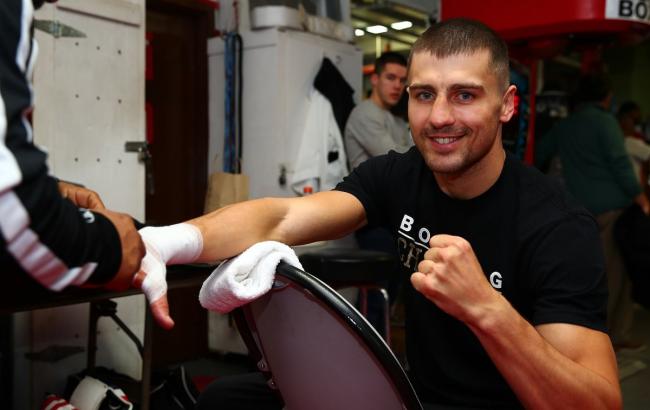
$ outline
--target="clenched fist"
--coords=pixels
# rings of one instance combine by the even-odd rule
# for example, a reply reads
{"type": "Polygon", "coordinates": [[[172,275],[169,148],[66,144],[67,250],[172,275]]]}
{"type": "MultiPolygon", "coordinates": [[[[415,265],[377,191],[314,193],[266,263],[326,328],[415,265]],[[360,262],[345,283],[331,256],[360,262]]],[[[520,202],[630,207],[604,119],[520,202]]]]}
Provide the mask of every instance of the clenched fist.
{"type": "Polygon", "coordinates": [[[503,299],[499,292],[493,289],[487,280],[483,271],[469,242],[460,237],[441,234],[433,236],[430,241],[430,249],[425,253],[424,258],[418,265],[418,271],[411,276],[411,281],[415,289],[437,305],[441,309],[450,315],[468,324],[472,324],[480,320],[489,312],[494,309],[498,309],[503,299]]]}

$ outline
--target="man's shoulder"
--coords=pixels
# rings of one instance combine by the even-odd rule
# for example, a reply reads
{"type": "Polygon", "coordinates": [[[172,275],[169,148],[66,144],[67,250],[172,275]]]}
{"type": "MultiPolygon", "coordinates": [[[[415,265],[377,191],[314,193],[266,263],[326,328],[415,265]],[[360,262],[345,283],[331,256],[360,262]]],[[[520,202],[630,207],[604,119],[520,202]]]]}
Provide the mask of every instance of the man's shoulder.
{"type": "Polygon", "coordinates": [[[588,224],[595,224],[593,216],[568,193],[557,178],[545,175],[535,168],[525,164],[516,159],[511,159],[513,171],[517,177],[519,187],[518,198],[520,205],[520,223],[525,231],[535,231],[545,226],[556,224],[562,221],[581,220],[588,224]]]}
{"type": "Polygon", "coordinates": [[[347,134],[355,135],[355,133],[351,131],[357,128],[370,119],[379,118],[373,110],[372,105],[375,105],[368,100],[365,100],[355,106],[351,112],[347,120],[345,129],[347,134]]]}
{"type": "Polygon", "coordinates": [[[551,209],[564,210],[577,206],[562,186],[558,179],[544,174],[536,168],[524,163],[518,159],[514,158],[510,158],[512,168],[517,177],[520,190],[519,194],[524,202],[531,205],[543,203],[547,207],[551,209]]]}
{"type": "Polygon", "coordinates": [[[401,153],[392,150],[387,153],[370,158],[360,165],[377,170],[381,170],[385,174],[408,174],[419,173],[424,163],[422,156],[415,146],[413,146],[408,151],[401,153]]]}
{"type": "Polygon", "coordinates": [[[368,98],[355,106],[351,113],[350,117],[372,117],[380,119],[384,116],[387,111],[384,110],[378,106],[369,98],[368,98]]]}
{"type": "Polygon", "coordinates": [[[391,150],[386,153],[368,159],[366,162],[370,162],[386,164],[388,163],[397,165],[401,167],[408,167],[419,166],[420,163],[423,163],[423,159],[416,146],[412,146],[406,151],[402,153],[392,150],[391,150]]]}
{"type": "Polygon", "coordinates": [[[619,127],[616,117],[610,112],[599,106],[592,104],[588,104],[584,107],[577,110],[575,114],[568,118],[582,126],[586,126],[592,128],[600,128],[604,126],[609,127],[619,127]]]}

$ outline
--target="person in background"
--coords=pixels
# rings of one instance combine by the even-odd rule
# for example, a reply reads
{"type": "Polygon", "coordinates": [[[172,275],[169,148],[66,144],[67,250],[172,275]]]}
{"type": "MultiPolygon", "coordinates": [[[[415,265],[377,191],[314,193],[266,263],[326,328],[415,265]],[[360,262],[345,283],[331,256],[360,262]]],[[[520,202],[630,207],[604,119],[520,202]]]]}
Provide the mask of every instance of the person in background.
{"type": "MultiPolygon", "coordinates": [[[[483,23],[464,19],[450,19],[430,27],[413,45],[408,68],[409,119],[415,146],[404,153],[393,152],[367,159],[333,190],[298,198],[266,198],[239,203],[178,225],[146,229],[147,268],[139,274],[145,277],[181,254],[197,255],[188,261],[213,261],[233,257],[259,241],[273,240],[293,245],[338,238],[367,225],[385,227],[398,237],[401,273],[411,281],[405,281],[406,344],[410,378],[425,408],[540,408],[621,409],[622,403],[615,356],[606,330],[605,313],[607,288],[596,221],[584,208],[575,204],[554,181],[505,152],[501,140],[502,126],[513,116],[516,87],[509,83],[509,59],[506,43],[483,23]],[[190,230],[199,234],[195,240],[187,242],[190,230]]],[[[235,385],[222,378],[204,390],[197,409],[279,409],[283,406],[260,374],[239,377],[235,385]]]]}
{"type": "Polygon", "coordinates": [[[638,104],[633,101],[625,101],[619,108],[617,115],[618,120],[623,133],[626,150],[631,160],[636,175],[643,190],[647,198],[648,184],[648,168],[650,157],[650,146],[645,142],[641,124],[641,110],[638,104]]]}
{"type": "MultiPolygon", "coordinates": [[[[375,156],[385,154],[392,150],[399,152],[404,152],[413,145],[408,129],[408,124],[402,119],[391,112],[405,95],[404,91],[407,72],[407,60],[402,55],[394,52],[386,52],[376,59],[374,71],[370,78],[372,89],[369,97],[354,108],[346,124],[344,141],[351,170],[366,160],[375,156]]],[[[365,227],[354,233],[360,249],[380,251],[397,256],[397,245],[395,239],[388,230],[381,227],[365,227]]],[[[372,291],[368,296],[368,320],[381,333],[385,333],[384,322],[380,319],[383,306],[381,296],[372,291]]],[[[399,268],[396,264],[395,269],[396,275],[381,286],[387,289],[391,303],[397,298],[400,280],[397,274],[399,268]]]]}
{"type": "Polygon", "coordinates": [[[404,152],[413,145],[412,141],[409,135],[407,123],[400,118],[392,114],[390,110],[399,102],[404,92],[407,70],[407,60],[401,55],[394,52],[385,52],[375,62],[375,70],[370,79],[372,87],[370,97],[356,106],[351,113],[347,121],[344,134],[344,138],[350,169],[354,168],[367,159],[378,155],[385,154],[392,150],[399,152],[404,152]]]}
{"type": "Polygon", "coordinates": [[[131,216],[106,209],[99,196],[94,192],[73,184],[61,182],[47,173],[46,154],[34,145],[31,125],[27,118],[32,110],[32,93],[31,76],[37,53],[37,46],[33,37],[32,19],[34,10],[43,4],[44,0],[1,0],[0,5],[0,252],[0,265],[5,273],[20,272],[27,275],[46,288],[58,291],[70,286],[101,287],[113,290],[122,290],[131,286],[145,252],[144,245],[131,216]]]}
{"type": "Polygon", "coordinates": [[[625,148],[622,131],[614,116],[608,111],[611,105],[612,93],[610,80],[602,74],[591,74],[581,77],[575,97],[576,108],[573,113],[553,127],[541,140],[536,149],[536,163],[543,164],[554,155],[558,155],[561,164],[562,178],[568,191],[596,217],[604,250],[609,292],[608,309],[608,328],[615,348],[638,348],[637,343],[629,339],[628,333],[633,320],[633,306],[630,285],[618,246],[613,235],[614,225],[624,209],[636,201],[647,215],[650,211],[650,205],[642,191],[625,148]]]}

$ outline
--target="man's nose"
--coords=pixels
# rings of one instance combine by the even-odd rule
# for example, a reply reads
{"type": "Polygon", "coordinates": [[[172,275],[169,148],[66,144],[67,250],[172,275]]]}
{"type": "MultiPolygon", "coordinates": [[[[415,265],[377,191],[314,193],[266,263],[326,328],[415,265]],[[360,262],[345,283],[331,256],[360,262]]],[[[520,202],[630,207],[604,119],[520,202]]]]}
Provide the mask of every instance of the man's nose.
{"type": "Polygon", "coordinates": [[[441,128],[453,124],[454,122],[453,110],[446,98],[438,96],[431,106],[431,110],[429,116],[429,120],[430,124],[437,128],[441,128]]]}

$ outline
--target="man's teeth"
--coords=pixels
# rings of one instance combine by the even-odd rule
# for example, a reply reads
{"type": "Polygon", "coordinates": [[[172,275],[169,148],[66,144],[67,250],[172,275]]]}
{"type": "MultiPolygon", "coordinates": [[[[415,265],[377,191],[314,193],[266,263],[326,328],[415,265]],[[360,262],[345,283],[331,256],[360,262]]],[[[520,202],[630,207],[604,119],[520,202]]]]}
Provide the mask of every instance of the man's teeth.
{"type": "Polygon", "coordinates": [[[437,142],[440,144],[448,144],[453,142],[456,141],[457,138],[436,138],[436,142],[437,142]]]}

